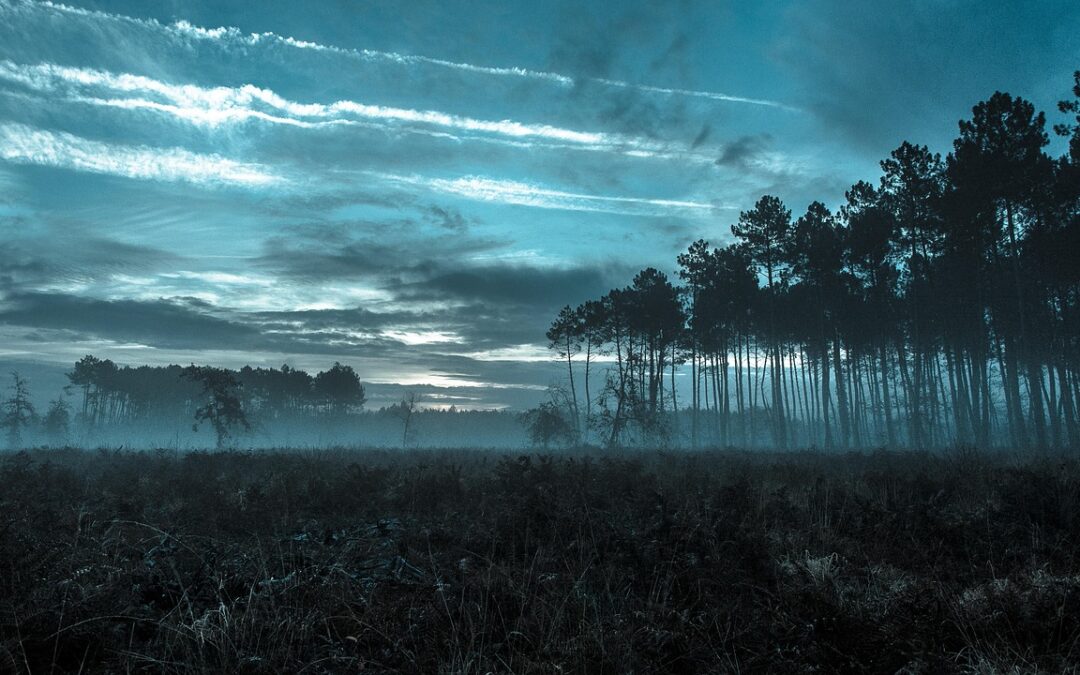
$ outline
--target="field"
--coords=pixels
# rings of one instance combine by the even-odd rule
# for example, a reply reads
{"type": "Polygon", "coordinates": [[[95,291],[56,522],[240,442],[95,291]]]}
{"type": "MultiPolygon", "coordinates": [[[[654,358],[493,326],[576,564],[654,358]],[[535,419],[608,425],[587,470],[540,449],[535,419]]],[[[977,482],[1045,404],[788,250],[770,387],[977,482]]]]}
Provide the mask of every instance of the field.
{"type": "Polygon", "coordinates": [[[907,673],[1080,671],[1080,463],[1058,456],[1032,460],[960,449],[940,455],[699,452],[577,453],[523,456],[480,451],[373,451],[173,453],[65,450],[7,454],[0,461],[0,672],[294,672],[551,673],[854,672],[907,673]]]}

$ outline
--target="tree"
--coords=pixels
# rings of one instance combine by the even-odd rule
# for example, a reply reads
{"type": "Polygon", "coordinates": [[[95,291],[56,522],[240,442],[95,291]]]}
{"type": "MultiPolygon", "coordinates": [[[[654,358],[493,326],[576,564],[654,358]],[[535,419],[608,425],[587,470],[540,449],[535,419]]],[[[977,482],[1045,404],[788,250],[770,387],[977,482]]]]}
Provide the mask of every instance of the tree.
{"type": "Polygon", "coordinates": [[[980,222],[992,228],[989,236],[982,238],[991,245],[990,256],[1010,283],[998,283],[993,306],[997,332],[1004,343],[1005,390],[1010,428],[1016,445],[1022,447],[1028,444],[1027,425],[1022,409],[1023,394],[1020,390],[1020,372],[1025,372],[1028,383],[1031,419],[1037,447],[1047,447],[1040,346],[1032,337],[1031,315],[1038,312],[1028,280],[1023,276],[1022,241],[1028,227],[1040,220],[1039,195],[1052,176],[1052,164],[1043,151],[1049,140],[1045,130],[1045,116],[1026,100],[996,91],[989,99],[974,106],[971,119],[960,121],[960,135],[949,158],[949,177],[981,216],[980,222]]]}
{"type": "MultiPolygon", "coordinates": [[[[865,318],[865,341],[877,357],[880,401],[877,407],[884,421],[885,439],[889,447],[895,447],[898,440],[898,433],[894,423],[891,354],[891,347],[897,343],[899,335],[897,308],[898,274],[891,261],[896,230],[896,223],[889,209],[883,206],[881,195],[871,184],[860,180],[846,194],[846,203],[841,210],[841,216],[847,225],[844,251],[846,267],[854,279],[853,288],[861,293],[860,302],[865,318]]],[[[823,407],[822,416],[828,434],[827,415],[823,407]]]]}
{"type": "Polygon", "coordinates": [[[1075,100],[1064,100],[1057,103],[1061,113],[1071,113],[1075,115],[1074,123],[1063,123],[1055,125],[1054,129],[1056,133],[1062,136],[1070,137],[1070,153],[1073,163],[1080,163],[1080,70],[1074,72],[1074,85],[1072,89],[1075,100]]]}
{"type": "Polygon", "coordinates": [[[316,375],[313,382],[314,394],[333,415],[340,417],[355,409],[361,408],[366,400],[365,390],[358,376],[352,367],[335,362],[333,367],[316,375]]]}
{"type": "Polygon", "coordinates": [[[741,240],[750,259],[766,277],[767,285],[765,290],[768,320],[766,336],[771,362],[771,384],[773,432],[776,445],[781,448],[787,445],[786,422],[784,418],[783,379],[783,362],[780,352],[780,340],[776,328],[775,310],[781,282],[780,275],[788,240],[791,223],[791,213],[777,197],[766,195],[758,200],[753,209],[741,213],[737,224],[732,225],[732,233],[737,239],[741,240]]]}
{"type": "Polygon", "coordinates": [[[648,402],[648,413],[654,416],[663,406],[663,378],[665,374],[665,364],[671,363],[669,348],[679,341],[685,322],[679,297],[679,291],[670,282],[665,274],[654,268],[646,268],[636,275],[627,297],[630,301],[631,325],[640,338],[641,355],[640,368],[643,394],[641,398],[648,402]]]}
{"type": "Polygon", "coordinates": [[[601,313],[604,322],[601,331],[616,356],[616,375],[607,370],[604,384],[597,402],[601,414],[593,419],[593,426],[607,435],[606,445],[613,447],[619,443],[625,429],[628,406],[628,398],[634,396],[634,389],[631,385],[633,358],[632,329],[629,322],[630,292],[625,289],[613,289],[600,300],[602,308],[601,313]],[[614,411],[607,405],[613,398],[615,402],[614,411]]]}
{"type": "Polygon", "coordinates": [[[585,395],[585,426],[586,434],[592,427],[592,398],[590,374],[591,364],[594,357],[600,355],[604,352],[604,345],[607,335],[607,306],[604,302],[596,300],[589,300],[575,309],[585,349],[584,391],[585,395]]]}
{"type": "Polygon", "coordinates": [[[944,187],[944,165],[939,154],[931,153],[927,146],[915,145],[905,141],[884,160],[880,162],[883,173],[880,182],[880,194],[883,206],[890,210],[897,225],[896,235],[899,243],[909,252],[909,262],[918,256],[929,258],[936,252],[941,230],[940,200],[944,187]]]}
{"type": "Polygon", "coordinates": [[[840,419],[841,445],[847,445],[850,437],[850,422],[849,409],[841,363],[841,340],[837,318],[842,291],[841,276],[845,242],[843,233],[835,217],[821,202],[812,202],[806,213],[796,221],[785,253],[792,273],[803,285],[812,301],[818,357],[821,369],[824,439],[826,447],[833,445],[828,413],[830,398],[827,346],[831,343],[834,375],[837,386],[837,407],[840,419]]]}
{"type": "Polygon", "coordinates": [[[744,247],[737,245],[730,245],[722,249],[714,249],[708,259],[706,283],[703,292],[704,349],[706,353],[706,367],[710,357],[713,363],[713,407],[720,415],[721,439],[724,444],[730,444],[729,418],[730,414],[730,386],[727,373],[728,353],[734,353],[736,406],[740,414],[742,444],[747,444],[747,416],[753,421],[753,411],[744,404],[745,391],[742,382],[742,371],[745,367],[749,376],[750,368],[749,358],[744,358],[743,342],[748,340],[755,320],[754,310],[760,292],[757,277],[744,247]],[[721,370],[719,382],[715,381],[717,370],[721,370]]]}
{"type": "Polygon", "coordinates": [[[582,331],[581,317],[567,304],[562,308],[550,327],[546,335],[549,341],[549,348],[555,350],[559,357],[566,360],[568,369],[569,387],[573,404],[573,416],[575,429],[579,429],[579,413],[576,389],[574,381],[573,357],[580,352],[582,331]]]}
{"type": "Polygon", "coordinates": [[[404,394],[402,400],[397,404],[390,407],[390,412],[402,423],[402,448],[406,448],[410,438],[410,434],[414,431],[412,427],[413,419],[418,409],[420,398],[415,392],[409,391],[404,394]]]}
{"type": "MultiPolygon", "coordinates": [[[[910,442],[920,448],[928,444],[927,418],[933,411],[926,408],[932,395],[928,388],[931,375],[933,343],[932,315],[924,309],[932,299],[933,285],[929,273],[931,260],[939,253],[942,227],[941,198],[944,191],[944,166],[939,155],[930,152],[926,146],[915,145],[905,141],[881,163],[883,174],[880,183],[881,202],[896,223],[897,248],[906,253],[906,290],[908,311],[907,322],[910,349],[913,359],[913,375],[906,399],[910,411],[908,416],[910,442]]],[[[902,372],[907,370],[905,353],[900,353],[902,372]]]]}
{"type": "Polygon", "coordinates": [[[51,402],[43,421],[44,430],[51,443],[66,444],[70,430],[70,405],[60,397],[51,402]]]}
{"type": "Polygon", "coordinates": [[[237,392],[241,385],[231,371],[215,367],[191,365],[182,372],[184,378],[202,385],[202,394],[205,398],[205,404],[195,409],[193,430],[197,431],[201,422],[209,422],[215,431],[217,448],[222,448],[231,436],[234,429],[241,427],[245,430],[250,430],[251,426],[247,418],[237,392]]]}
{"type": "Polygon", "coordinates": [[[117,406],[117,392],[115,387],[118,371],[116,364],[108,359],[103,360],[86,354],[67,375],[71,385],[81,387],[83,391],[83,398],[81,416],[84,423],[92,426],[104,422],[109,408],[117,406]]]}
{"type": "Polygon", "coordinates": [[[23,431],[33,423],[36,415],[31,399],[27,380],[19,375],[15,370],[11,372],[12,383],[9,388],[10,395],[3,403],[3,416],[0,420],[1,424],[7,431],[7,438],[10,448],[16,448],[21,445],[23,431]]]}
{"type": "Polygon", "coordinates": [[[709,277],[711,256],[708,242],[700,238],[691,244],[686,252],[678,255],[679,277],[685,282],[684,297],[689,315],[688,319],[687,346],[690,352],[692,390],[691,401],[692,416],[691,425],[691,443],[694,448],[698,447],[699,431],[700,390],[700,379],[698,375],[705,337],[706,329],[710,322],[708,318],[703,316],[703,296],[709,277]]]}
{"type": "Polygon", "coordinates": [[[554,443],[564,445],[572,444],[575,435],[573,425],[567,420],[559,406],[551,401],[544,401],[536,408],[527,411],[521,414],[519,419],[526,429],[533,444],[540,446],[546,450],[554,443]]]}

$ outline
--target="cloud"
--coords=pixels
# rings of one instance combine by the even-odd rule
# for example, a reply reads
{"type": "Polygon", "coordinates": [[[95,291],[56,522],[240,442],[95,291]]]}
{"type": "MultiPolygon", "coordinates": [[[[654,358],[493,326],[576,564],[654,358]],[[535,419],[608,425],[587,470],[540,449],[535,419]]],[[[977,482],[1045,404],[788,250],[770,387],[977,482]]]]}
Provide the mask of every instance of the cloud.
{"type": "Polygon", "coordinates": [[[563,191],[518,181],[500,180],[478,176],[472,176],[450,179],[380,174],[383,178],[395,182],[420,186],[436,192],[467,198],[471,200],[532,207],[536,208],[646,216],[665,215],[672,212],[706,214],[715,209],[727,209],[727,206],[694,201],[586,194],[563,191]]]}
{"type": "MultiPolygon", "coordinates": [[[[368,362],[367,376],[375,376],[393,362],[392,379],[434,383],[461,380],[474,386],[523,385],[512,375],[513,363],[492,371],[483,361],[498,361],[542,334],[550,316],[537,310],[526,311],[520,305],[487,303],[445,308],[430,312],[372,312],[364,309],[275,312],[236,312],[188,298],[162,298],[154,300],[105,300],[55,292],[10,292],[0,302],[0,325],[16,352],[21,352],[16,343],[63,344],[62,353],[84,350],[95,344],[108,352],[113,346],[135,355],[134,349],[157,350],[156,361],[166,353],[182,359],[222,358],[221,349],[235,353],[229,358],[233,363],[258,362],[266,355],[324,355],[368,362]]],[[[447,276],[443,287],[462,295],[485,295],[468,280],[462,288],[447,276]]]]}
{"type": "MultiPolygon", "coordinates": [[[[199,154],[178,148],[158,148],[111,145],[62,132],[53,132],[18,124],[0,124],[0,141],[6,145],[0,149],[0,157],[9,161],[161,181],[181,181],[203,185],[235,185],[251,187],[262,187],[288,182],[283,176],[262,165],[235,161],[216,154],[199,154]]],[[[645,216],[665,215],[672,213],[706,214],[715,209],[730,208],[723,205],[687,200],[589,194],[560,190],[529,183],[472,176],[449,179],[365,171],[368,176],[378,178],[395,185],[417,186],[438,193],[479,201],[549,209],[645,216]]],[[[225,104],[222,115],[235,118],[231,104],[225,104]]],[[[221,102],[229,97],[208,97],[221,102]]],[[[200,115],[185,115],[188,119],[200,115]]],[[[457,226],[464,221],[452,221],[457,226]]]]}
{"type": "Polygon", "coordinates": [[[464,300],[492,305],[510,305],[531,311],[535,308],[556,308],[570,302],[577,302],[606,293],[625,271],[614,267],[542,267],[514,264],[489,264],[438,270],[425,280],[401,285],[398,289],[409,297],[420,299],[464,300]]]}
{"type": "MultiPolygon", "coordinates": [[[[415,55],[364,49],[349,49],[302,40],[269,32],[247,34],[235,27],[202,28],[180,19],[166,28],[178,34],[200,40],[221,41],[250,46],[255,46],[261,43],[274,43],[298,49],[325,52],[354,57],[367,61],[382,61],[405,65],[427,65],[485,75],[545,80],[561,85],[573,85],[573,79],[563,75],[517,67],[491,67],[415,55]]],[[[98,18],[117,18],[117,15],[94,12],[98,18]]],[[[45,3],[55,8],[72,9],[61,5],[45,3]]]]}
{"type": "Polygon", "coordinates": [[[278,330],[302,328],[313,331],[343,330],[347,329],[374,334],[397,330],[428,331],[444,324],[445,317],[439,312],[407,310],[371,311],[361,306],[342,309],[312,309],[253,312],[248,314],[252,319],[268,329],[278,330]]]}
{"type": "Polygon", "coordinates": [[[775,150],[776,140],[770,133],[758,133],[739,136],[722,145],[715,163],[725,176],[725,182],[729,189],[741,188],[745,205],[751,203],[763,194],[773,194],[797,204],[817,200],[840,200],[852,180],[835,166],[824,166],[814,161],[814,157],[783,153],[775,150]]]}
{"type": "Polygon", "coordinates": [[[720,157],[716,160],[717,164],[724,167],[745,170],[759,166],[768,159],[773,139],[769,134],[742,135],[722,147],[720,157]]]}
{"type": "Polygon", "coordinates": [[[320,318],[320,312],[243,312],[213,305],[195,298],[179,297],[140,300],[130,299],[101,299],[59,292],[19,291],[7,293],[0,303],[0,325],[28,328],[38,331],[64,331],[74,340],[96,339],[112,343],[142,345],[156,349],[187,350],[206,350],[226,347],[236,351],[326,354],[363,354],[367,356],[402,354],[402,348],[447,342],[430,338],[447,334],[445,330],[432,328],[425,320],[409,321],[418,315],[392,313],[384,316],[358,309],[336,313],[336,319],[320,318]]]}
{"type": "MultiPolygon", "coordinates": [[[[314,276],[316,268],[322,267],[320,283],[335,285],[333,273],[358,274],[353,265],[365,262],[377,263],[362,272],[381,286],[389,301],[344,308],[246,311],[238,306],[180,296],[110,299],[28,288],[53,273],[44,267],[14,286],[0,286],[0,324],[10,338],[8,353],[31,353],[65,358],[81,350],[140,361],[205,360],[221,363],[274,362],[291,355],[318,362],[321,355],[354,362],[367,377],[388,381],[427,383],[483,388],[520,387],[539,390],[551,380],[551,366],[543,357],[542,334],[557,307],[599,295],[629,277],[629,271],[616,264],[592,266],[540,266],[524,263],[466,262],[462,255],[442,256],[426,249],[387,246],[368,258],[359,240],[344,248],[336,268],[327,269],[325,254],[349,239],[348,228],[322,237],[323,248],[314,258],[301,247],[280,252],[294,271],[314,276]]],[[[164,268],[179,270],[150,274],[176,284],[171,292],[182,293],[185,284],[209,283],[240,288],[272,283],[272,291],[281,296],[288,278],[268,278],[250,272],[185,271],[185,261],[172,261],[164,268]]],[[[101,278],[124,276],[131,270],[121,267],[94,268],[97,263],[138,257],[143,251],[100,241],[83,264],[101,278]]],[[[163,282],[146,284],[145,290],[165,290],[163,282]]],[[[505,402],[511,399],[487,392],[482,396],[505,402]]],[[[479,245],[462,236],[462,249],[479,245]]],[[[512,398],[516,405],[532,398],[512,398]]]]}
{"type": "Polygon", "coordinates": [[[51,97],[62,96],[73,102],[130,110],[148,110],[168,115],[192,125],[215,128],[255,121],[305,128],[320,128],[337,125],[360,124],[386,129],[403,125],[414,131],[428,133],[414,127],[442,129],[446,138],[461,141],[454,133],[489,135],[508,140],[513,147],[568,148],[614,152],[642,158],[695,159],[685,147],[620,134],[582,131],[545,124],[525,123],[509,119],[487,120],[436,111],[367,104],[351,100],[340,100],[330,103],[303,103],[289,100],[269,89],[247,84],[237,87],[202,87],[191,84],[173,84],[145,76],[45,63],[29,65],[16,63],[0,59],[0,77],[51,97]]]}
{"type": "Polygon", "coordinates": [[[124,341],[132,341],[162,347],[195,348],[228,344],[236,348],[252,344],[259,333],[251,327],[209,315],[190,304],[172,300],[148,301],[91,299],[59,293],[26,292],[9,294],[0,305],[0,324],[66,330],[124,341]]]}
{"type": "Polygon", "coordinates": [[[167,25],[152,19],[141,19],[94,10],[88,10],[46,0],[39,5],[53,12],[99,21],[135,25],[165,33],[180,41],[205,41],[248,49],[270,44],[291,49],[335,54],[367,62],[378,62],[409,66],[433,67],[482,76],[531,80],[564,88],[571,88],[579,84],[583,79],[612,88],[629,89],[648,94],[689,97],[710,100],[782,108],[790,108],[784,104],[771,100],[742,97],[718,92],[637,84],[614,79],[595,77],[580,78],[571,75],[516,66],[490,66],[459,62],[419,55],[364,49],[354,49],[322,44],[281,35],[272,32],[246,33],[236,27],[201,27],[182,20],[167,25]]]}
{"type": "MultiPolygon", "coordinates": [[[[724,226],[721,210],[746,205],[736,172],[775,159],[768,145],[736,162],[740,137],[760,131],[761,120],[793,123],[779,101],[753,100],[708,90],[721,70],[701,61],[699,36],[667,30],[634,52],[634,37],[619,37],[613,67],[534,70],[483,66],[464,62],[543,65],[550,35],[519,43],[504,37],[529,28],[565,29],[550,10],[513,12],[514,25],[484,57],[486,23],[467,35],[433,23],[462,41],[428,47],[459,61],[334,47],[355,44],[358,33],[307,9],[280,5],[257,17],[213,3],[153,7],[108,3],[162,22],[58,5],[0,0],[0,122],[0,163],[18,182],[17,204],[0,216],[47,229],[38,243],[0,241],[0,341],[15,333],[57,338],[40,343],[40,353],[65,354],[100,344],[134,362],[195,359],[225,364],[353,361],[364,376],[389,381],[543,386],[555,371],[545,358],[543,334],[555,311],[629,282],[637,263],[664,265],[686,241],[724,226]],[[117,237],[116,245],[57,237],[65,228],[117,237]],[[292,32],[316,42],[199,23],[292,32]],[[160,183],[98,179],[64,169],[122,176],[160,183]],[[260,188],[250,193],[196,188],[221,185],[260,188]],[[159,257],[146,243],[178,253],[159,257]],[[16,163],[50,166],[60,170],[26,169],[16,163]]],[[[388,35],[385,26],[404,18],[395,10],[360,28],[381,46],[407,51],[409,28],[388,35]]],[[[471,7],[462,12],[462,25],[489,11],[471,7]]]]}
{"type": "Polygon", "coordinates": [[[437,260],[459,260],[504,247],[505,243],[483,238],[463,236],[453,231],[418,239],[414,223],[404,223],[400,232],[382,223],[353,223],[331,225],[316,224],[293,227],[286,235],[268,238],[264,243],[262,252],[250,262],[257,267],[282,276],[310,283],[332,280],[353,280],[381,282],[389,278],[404,278],[425,274],[437,265],[437,260]]]}
{"type": "Polygon", "coordinates": [[[456,352],[480,348],[509,347],[543,340],[543,333],[553,313],[565,303],[575,304],[601,295],[632,277],[632,268],[618,263],[582,264],[537,263],[529,260],[482,260],[481,254],[506,248],[505,244],[468,236],[442,236],[437,243],[419,245],[408,235],[358,236],[348,228],[311,228],[291,232],[289,236],[268,241],[263,254],[253,262],[256,266],[284,278],[331,288],[347,283],[360,283],[377,291],[379,300],[359,303],[359,307],[283,313],[260,313],[259,321],[294,322],[309,329],[360,330],[379,335],[391,331],[456,335],[464,342],[456,352]]]}
{"type": "Polygon", "coordinates": [[[684,96],[711,100],[741,103],[775,108],[791,112],[802,112],[798,107],[771,100],[751,98],[715,92],[701,91],[645,85],[636,85],[620,81],[603,78],[596,78],[597,82],[613,87],[636,90],[641,92],[659,94],[666,96],[684,96]]]}
{"type": "Polygon", "coordinates": [[[35,233],[29,223],[24,221],[8,221],[0,225],[10,231],[0,243],[0,290],[4,289],[3,278],[13,289],[17,282],[22,288],[105,280],[115,275],[137,273],[178,264],[180,258],[174,254],[150,247],[132,244],[87,234],[50,228],[45,234],[35,233]]]}
{"type": "Polygon", "coordinates": [[[466,233],[469,227],[467,219],[457,210],[436,205],[432,205],[425,208],[424,212],[427,219],[444,229],[455,233],[462,234],[466,233]]]}
{"type": "Polygon", "coordinates": [[[245,187],[261,187],[282,183],[284,179],[255,164],[242,163],[213,154],[198,154],[179,148],[154,148],[143,146],[112,145],[84,138],[64,132],[52,132],[20,124],[0,123],[0,158],[15,163],[33,164],[80,171],[113,175],[142,180],[178,181],[202,185],[229,185],[245,187]]]}

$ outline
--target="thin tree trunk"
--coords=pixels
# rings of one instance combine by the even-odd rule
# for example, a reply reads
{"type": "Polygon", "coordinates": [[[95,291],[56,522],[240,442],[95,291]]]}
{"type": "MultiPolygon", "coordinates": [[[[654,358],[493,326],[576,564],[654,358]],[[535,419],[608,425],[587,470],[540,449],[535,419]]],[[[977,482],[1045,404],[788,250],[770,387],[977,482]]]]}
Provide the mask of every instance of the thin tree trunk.
{"type": "Polygon", "coordinates": [[[849,446],[851,430],[851,424],[849,416],[847,389],[841,362],[841,347],[839,334],[837,334],[833,342],[833,366],[835,373],[837,400],[837,405],[840,421],[840,447],[845,448],[849,446]]]}
{"type": "Polygon", "coordinates": [[[821,378],[822,420],[824,431],[824,444],[827,449],[832,449],[834,444],[829,417],[831,403],[830,396],[830,372],[828,352],[828,347],[826,342],[822,340],[821,344],[819,365],[821,373],[821,378]]]}
{"type": "Polygon", "coordinates": [[[1057,369],[1061,393],[1062,411],[1066,429],[1069,446],[1074,449],[1080,448],[1080,430],[1077,423],[1077,413],[1068,380],[1066,369],[1062,360],[1058,360],[1057,369]]]}

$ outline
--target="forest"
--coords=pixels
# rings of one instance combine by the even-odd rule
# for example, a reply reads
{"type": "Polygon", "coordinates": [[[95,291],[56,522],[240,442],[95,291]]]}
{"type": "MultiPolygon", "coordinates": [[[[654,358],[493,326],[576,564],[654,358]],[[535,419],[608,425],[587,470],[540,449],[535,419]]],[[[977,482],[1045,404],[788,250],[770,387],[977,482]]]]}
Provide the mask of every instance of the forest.
{"type": "Polygon", "coordinates": [[[853,184],[836,213],[817,201],[797,216],[776,196],[764,195],[731,226],[732,243],[716,248],[699,239],[677,258],[677,277],[647,267],[626,287],[557,314],[546,337],[565,366],[569,386],[557,407],[570,434],[606,445],[668,443],[674,438],[693,446],[860,448],[871,447],[940,448],[955,443],[1038,451],[1080,446],[1080,264],[1080,75],[1076,73],[1075,99],[1059,103],[1060,112],[1077,117],[1052,129],[1070,141],[1067,155],[1049,156],[1046,115],[1024,99],[999,92],[973,107],[947,157],[906,141],[881,162],[880,178],[853,184]]]}

